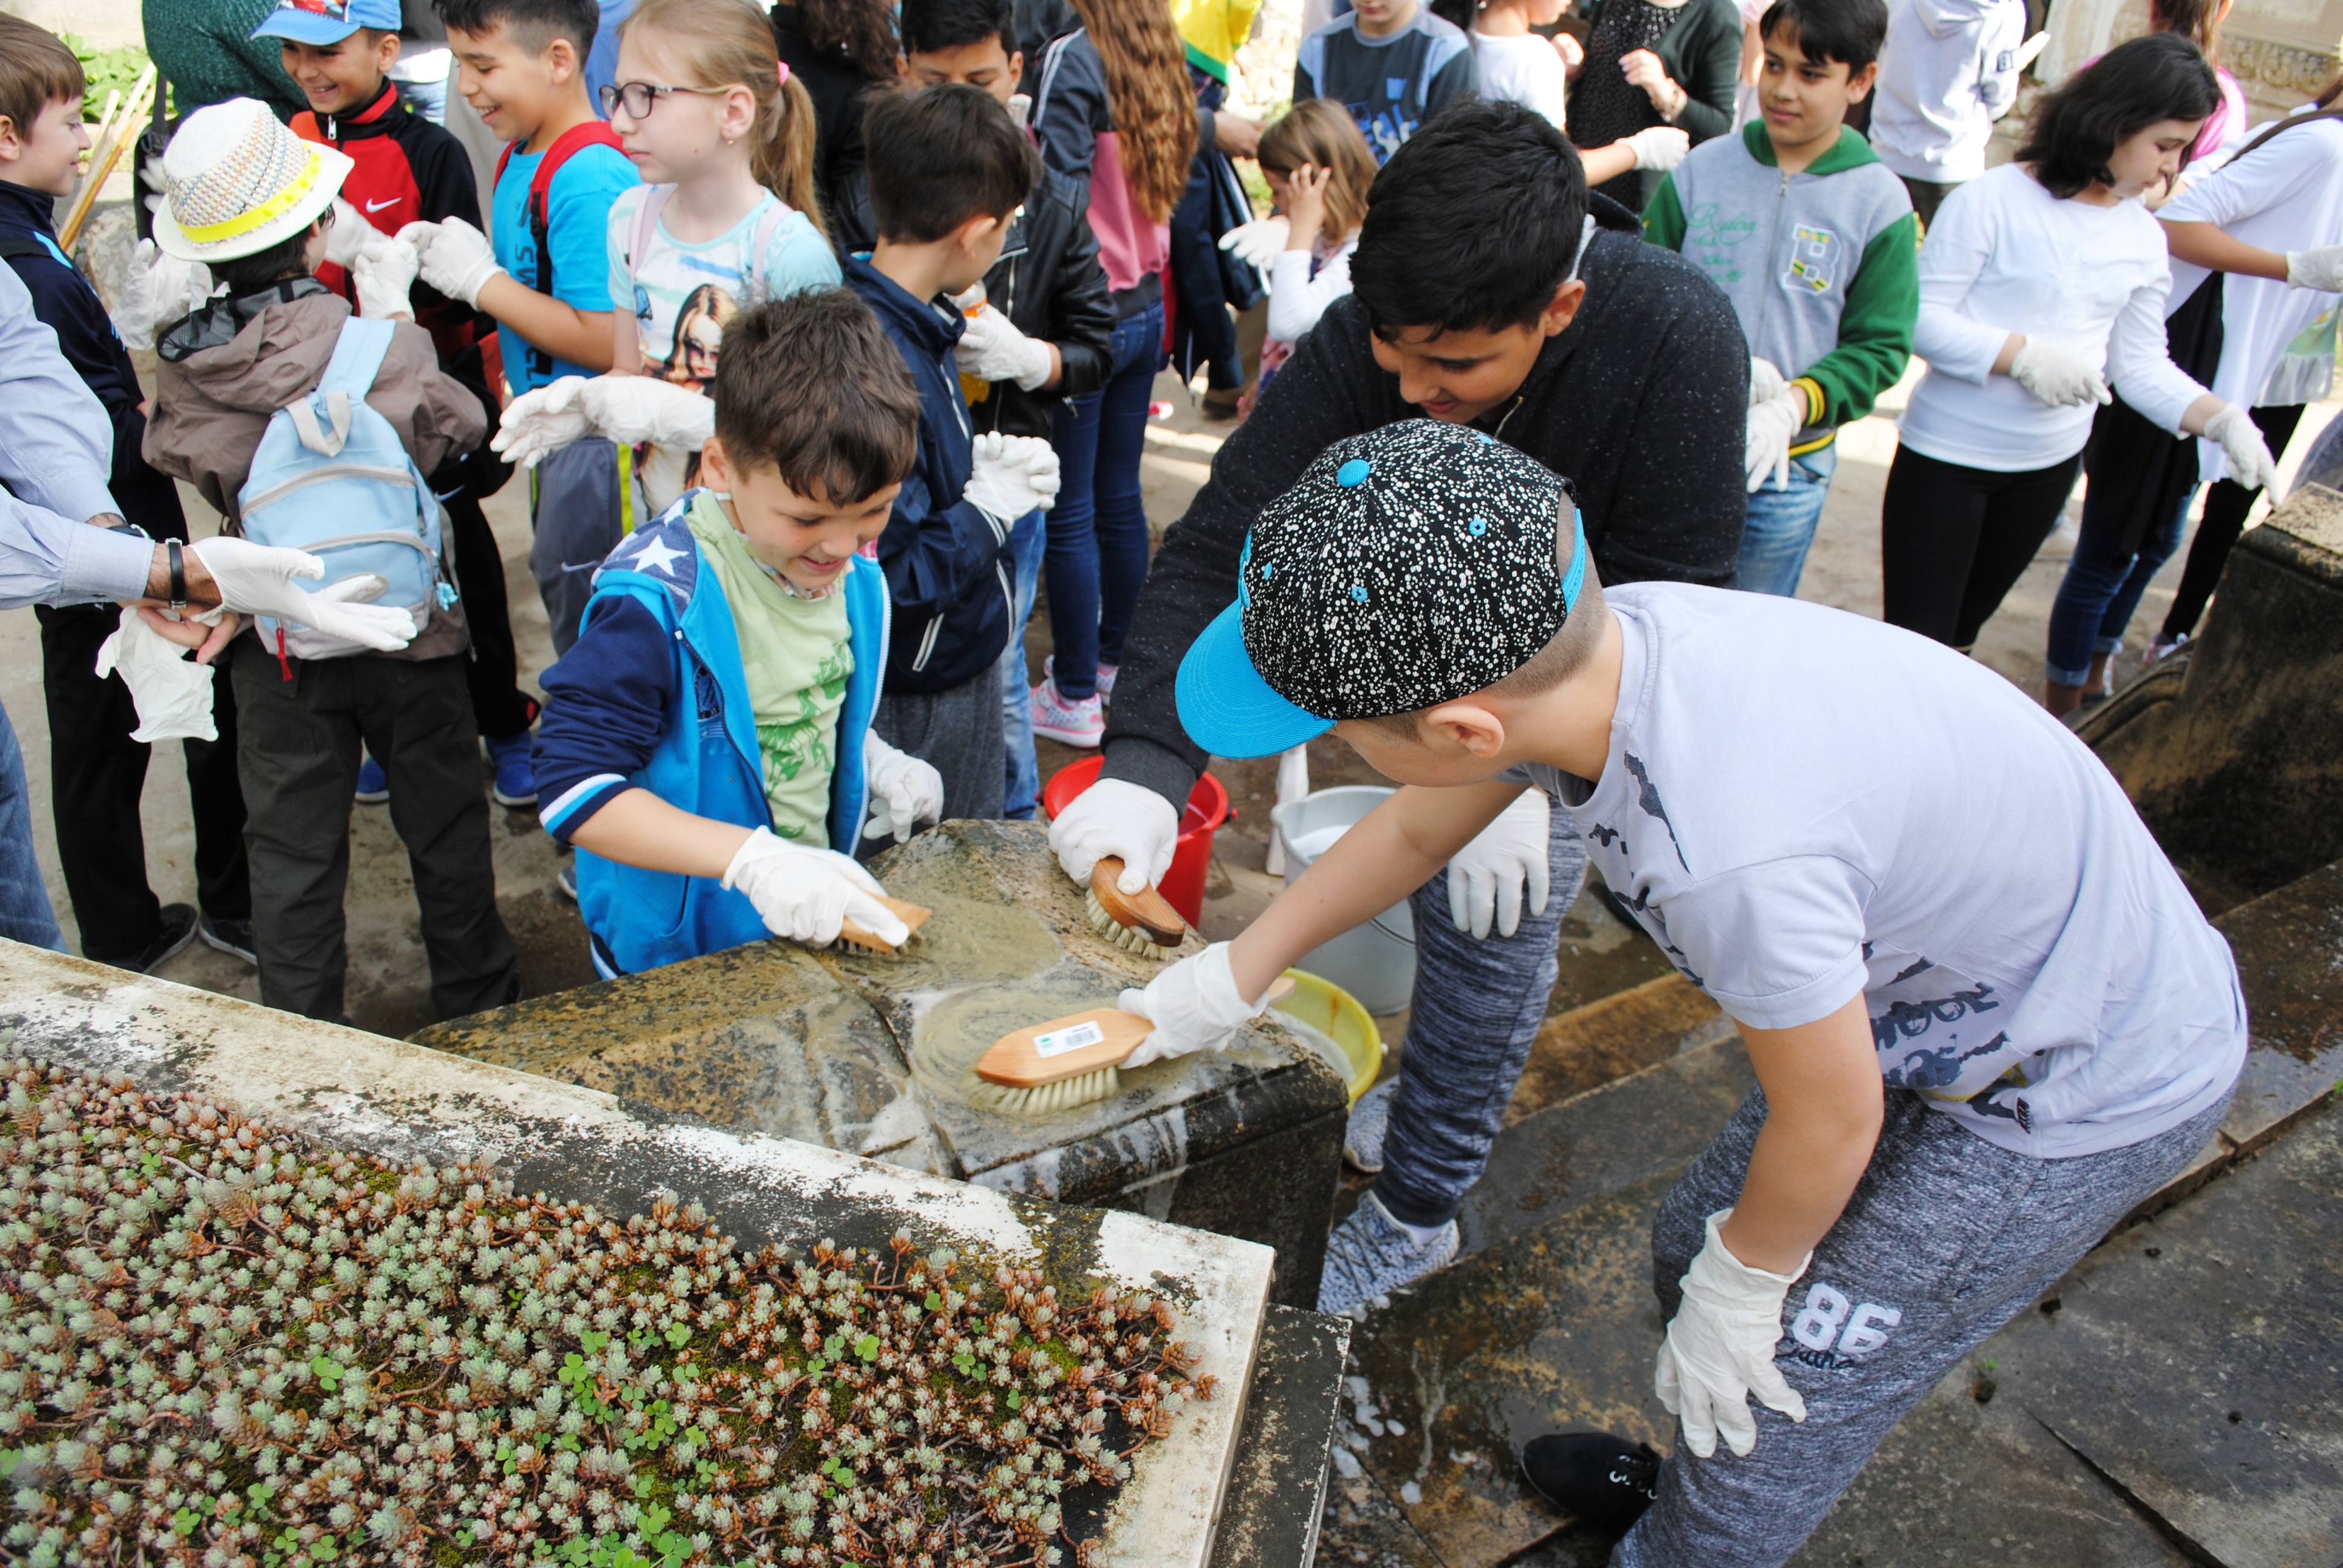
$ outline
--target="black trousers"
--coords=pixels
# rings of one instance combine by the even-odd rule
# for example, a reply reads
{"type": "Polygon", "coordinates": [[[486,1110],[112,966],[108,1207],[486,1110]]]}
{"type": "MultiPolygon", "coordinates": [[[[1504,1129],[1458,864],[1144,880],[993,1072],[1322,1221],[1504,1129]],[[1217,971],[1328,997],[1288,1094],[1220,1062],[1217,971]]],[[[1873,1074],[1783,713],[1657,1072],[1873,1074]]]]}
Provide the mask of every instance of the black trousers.
{"type": "Polygon", "coordinates": [[[444,501],[472,648],[464,671],[478,732],[491,743],[524,733],[534,720],[537,705],[518,689],[516,638],[510,626],[505,564],[479,502],[467,489],[444,501]]]}
{"type": "Polygon", "coordinates": [[[1924,230],[1931,225],[1942,203],[1958,186],[1958,182],[1931,182],[1899,176],[1908,194],[1920,226],[1924,230]]]}
{"type": "MultiPolygon", "coordinates": [[[[53,809],[61,869],[70,896],[85,957],[116,964],[144,952],[158,937],[160,903],[149,886],[140,810],[151,746],[129,739],[138,721],[133,699],[119,675],[100,678],[94,673],[97,648],[118,626],[119,608],[110,605],[35,608],[41,628],[44,688],[50,732],[53,809]]],[[[195,829],[195,864],[200,909],[215,920],[247,920],[251,908],[244,834],[246,814],[236,763],[236,708],[225,669],[214,680],[214,716],[218,739],[182,741],[195,829]]]]}
{"type": "Polygon", "coordinates": [[[1885,620],[1963,649],[1970,648],[2053,528],[2078,473],[2081,454],[2041,469],[2005,473],[1943,462],[1900,446],[1893,461],[1883,499],[1882,546],[1885,620]]]}
{"type": "Polygon", "coordinates": [[[238,759],[245,797],[262,1002],[321,1020],[342,1018],[347,956],[343,907],[349,866],[349,821],[362,743],[388,774],[390,817],[408,853],[430,972],[432,1003],[442,1018],[460,1016],[518,1000],[516,950],[496,906],[488,811],[461,655],[421,662],[365,656],[290,663],[289,671],[254,636],[238,637],[231,653],[239,718],[238,759]]]}
{"type": "MultiPolygon", "coordinates": [[[[2211,598],[2228,554],[2242,533],[2244,522],[2260,490],[2248,490],[2227,477],[2210,487],[2173,603],[2159,635],[2167,641],[2193,632],[2211,598]]],[[[2303,405],[2255,407],[2248,412],[2274,457],[2282,458],[2302,416],[2303,405]]]]}

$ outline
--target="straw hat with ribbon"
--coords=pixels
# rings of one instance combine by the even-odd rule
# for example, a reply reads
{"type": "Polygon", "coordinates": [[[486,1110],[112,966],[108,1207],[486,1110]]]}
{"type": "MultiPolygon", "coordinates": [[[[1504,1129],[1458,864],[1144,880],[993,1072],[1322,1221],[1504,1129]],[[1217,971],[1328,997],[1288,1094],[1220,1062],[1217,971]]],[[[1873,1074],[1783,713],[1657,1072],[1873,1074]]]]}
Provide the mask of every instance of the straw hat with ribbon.
{"type": "Polygon", "coordinates": [[[251,255],[299,234],[327,209],[354,163],[339,150],[302,140],[256,99],[236,98],[199,109],[188,116],[163,155],[166,196],[155,215],[154,236],[160,249],[185,261],[211,262],[251,255]]]}

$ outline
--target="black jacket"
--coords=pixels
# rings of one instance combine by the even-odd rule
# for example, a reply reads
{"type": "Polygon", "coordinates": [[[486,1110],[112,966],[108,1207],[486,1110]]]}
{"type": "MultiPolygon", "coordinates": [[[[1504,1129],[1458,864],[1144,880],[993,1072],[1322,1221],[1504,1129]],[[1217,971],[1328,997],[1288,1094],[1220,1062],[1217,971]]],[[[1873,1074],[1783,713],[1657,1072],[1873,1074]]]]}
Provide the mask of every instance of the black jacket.
{"type": "Polygon", "coordinates": [[[975,429],[1050,438],[1055,409],[1061,401],[1098,391],[1111,367],[1111,336],[1118,321],[1088,216],[1088,189],[1058,173],[1044,169],[1007,241],[1001,259],[984,278],[988,302],[1003,312],[1021,332],[1056,344],[1063,365],[1059,387],[1027,392],[1012,381],[992,382],[989,396],[970,408],[975,429]]]}
{"type": "MultiPolygon", "coordinates": [[[[1725,586],[1734,580],[1744,517],[1748,349],[1732,306],[1715,284],[1676,254],[1644,243],[1624,208],[1596,198],[1601,223],[1581,266],[1589,292],[1572,326],[1547,342],[1511,407],[1484,417],[1483,428],[1573,481],[1596,566],[1606,584],[1660,579],[1725,586]]],[[[1102,777],[1134,782],[1182,802],[1208,758],[1182,729],[1173,696],[1177,666],[1196,637],[1236,596],[1238,558],[1254,518],[1334,441],[1420,415],[1400,398],[1398,378],[1375,365],[1364,307],[1353,296],[1331,306],[1214,458],[1210,480],[1162,541],[1140,602],[1118,678],[1102,777]]]]}
{"type": "Polygon", "coordinates": [[[813,173],[830,236],[840,257],[871,250],[877,236],[868,197],[863,133],[864,112],[874,84],[840,46],[819,52],[804,33],[799,7],[791,3],[773,5],[769,17],[779,57],[806,88],[817,110],[813,173]]]}
{"type": "MultiPolygon", "coordinates": [[[[1664,65],[1669,78],[1685,90],[1688,101],[1674,123],[1687,133],[1693,146],[1732,130],[1744,40],[1740,13],[1732,0],[1690,0],[1652,48],[1664,65]]],[[[1640,172],[1644,206],[1664,176],[1661,171],[1640,172]]],[[[1585,0],[1577,9],[1591,24],[1598,21],[1604,0],[1585,0]]]]}
{"type": "Polygon", "coordinates": [[[108,487],[126,520],[141,527],[153,538],[186,539],[187,527],[173,481],[148,466],[141,456],[146,421],[139,405],[144,396],[133,362],[96,289],[56,247],[53,226],[55,197],[28,188],[0,181],[0,251],[31,295],[35,316],[55,334],[61,351],[105,407],[113,427],[114,456],[108,487]]]}

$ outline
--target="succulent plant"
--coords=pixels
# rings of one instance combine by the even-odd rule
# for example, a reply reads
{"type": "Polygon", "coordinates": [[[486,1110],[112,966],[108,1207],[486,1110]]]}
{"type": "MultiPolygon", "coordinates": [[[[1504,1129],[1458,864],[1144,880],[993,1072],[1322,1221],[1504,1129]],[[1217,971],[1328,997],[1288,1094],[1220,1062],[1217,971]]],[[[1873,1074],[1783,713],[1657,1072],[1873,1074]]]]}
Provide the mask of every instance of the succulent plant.
{"type": "Polygon", "coordinates": [[[130,1563],[218,1565],[573,1563],[611,1568],[744,1563],[1032,1567],[1091,1559],[1066,1516],[1080,1490],[1120,1485],[1143,1443],[1166,1435],[1182,1399],[1212,1396],[1162,1301],[1098,1288],[1067,1300],[1037,1271],[922,1251],[907,1231],[867,1253],[823,1241],[804,1257],[735,1247],[698,1209],[664,1201],[624,1221],[584,1205],[517,1194],[488,1167],[398,1168],[272,1128],[196,1096],[143,1091],[129,1081],[20,1060],[0,1067],[0,1557],[37,1565],[130,1563]]]}

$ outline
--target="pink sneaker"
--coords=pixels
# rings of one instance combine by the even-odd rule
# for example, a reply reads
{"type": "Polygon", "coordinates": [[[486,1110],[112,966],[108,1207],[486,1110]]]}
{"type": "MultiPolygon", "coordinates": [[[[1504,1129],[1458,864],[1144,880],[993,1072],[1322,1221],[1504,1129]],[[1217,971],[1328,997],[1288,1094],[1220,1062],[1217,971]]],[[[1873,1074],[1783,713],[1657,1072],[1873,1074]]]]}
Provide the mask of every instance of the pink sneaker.
{"type": "Polygon", "coordinates": [[[1101,743],[1104,729],[1102,702],[1096,695],[1075,702],[1065,699],[1058,692],[1053,679],[1047,678],[1031,689],[1033,732],[1079,749],[1096,749],[1101,743]]]}
{"type": "MultiPolygon", "coordinates": [[[[1108,664],[1100,664],[1095,667],[1095,694],[1101,701],[1111,703],[1118,666],[1108,664]]],[[[1054,656],[1045,656],[1044,664],[1045,679],[1054,681],[1054,656]]]]}

